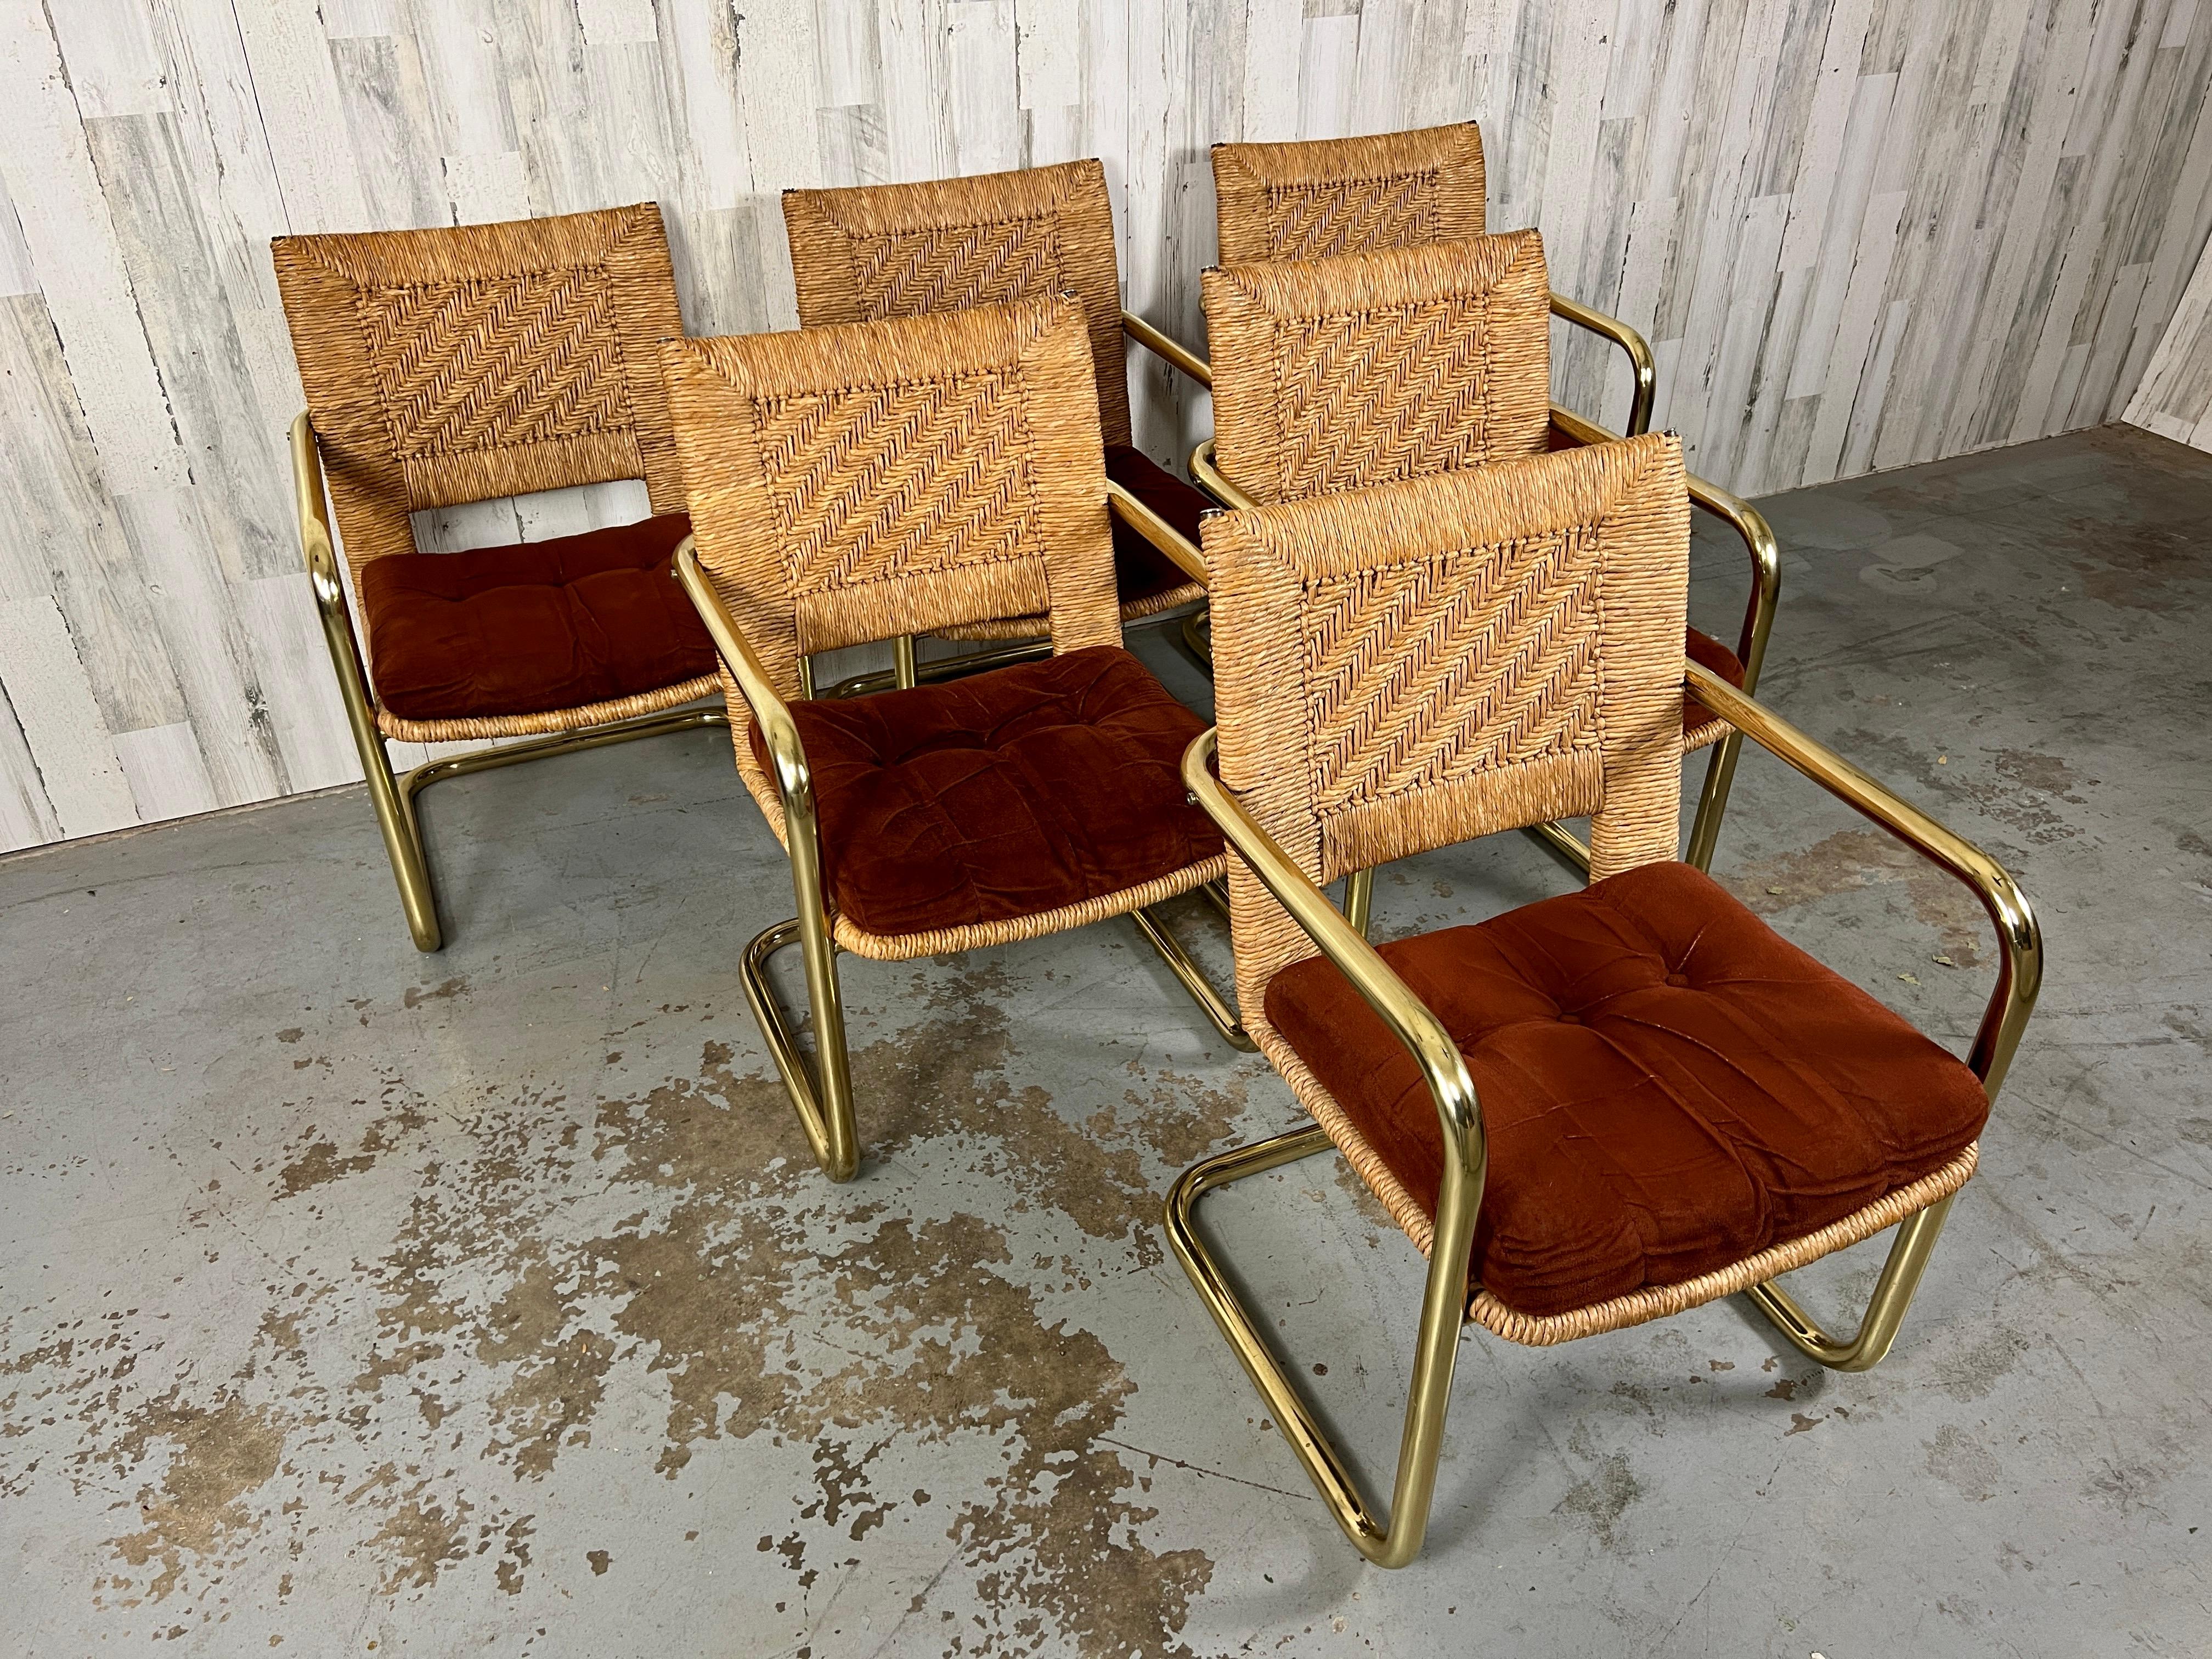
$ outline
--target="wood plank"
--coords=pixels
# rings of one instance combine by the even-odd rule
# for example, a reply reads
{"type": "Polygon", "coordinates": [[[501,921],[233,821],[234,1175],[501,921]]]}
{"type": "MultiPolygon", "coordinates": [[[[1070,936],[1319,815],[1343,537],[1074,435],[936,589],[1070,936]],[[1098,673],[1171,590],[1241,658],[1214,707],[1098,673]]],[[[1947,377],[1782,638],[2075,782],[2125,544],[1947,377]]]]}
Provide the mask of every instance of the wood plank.
{"type": "Polygon", "coordinates": [[[190,471],[138,315],[137,306],[58,51],[38,0],[0,0],[0,105],[10,112],[9,142],[0,148],[0,167],[83,412],[110,483],[119,489],[187,483],[190,471]]]}
{"type": "Polygon", "coordinates": [[[114,747],[141,821],[150,823],[190,816],[215,810],[221,805],[189,721],[114,735],[114,747]]]}
{"type": "Polygon", "coordinates": [[[75,642],[58,607],[48,597],[0,602],[0,686],[12,708],[62,836],[72,837],[96,834],[138,821],[137,809],[75,642]]]}

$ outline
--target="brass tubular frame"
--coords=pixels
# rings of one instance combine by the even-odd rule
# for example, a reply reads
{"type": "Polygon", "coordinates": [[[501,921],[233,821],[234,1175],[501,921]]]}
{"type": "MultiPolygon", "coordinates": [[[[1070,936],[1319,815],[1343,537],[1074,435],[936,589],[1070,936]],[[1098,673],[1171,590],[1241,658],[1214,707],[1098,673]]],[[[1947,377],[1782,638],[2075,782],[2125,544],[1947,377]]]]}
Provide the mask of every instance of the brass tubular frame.
{"type": "Polygon", "coordinates": [[[799,914],[756,936],[744,952],[740,974],[749,1002],[820,1169],[833,1182],[849,1181],[858,1170],[859,1152],[842,995],[836,968],[836,948],[824,896],[818,828],[810,770],[798,728],[765,668],[725,607],[699,561],[694,539],[687,535],[674,555],[676,573],[761,730],[785,817],[785,842],[799,914]],[[818,1090],[765,975],[766,963],[777,951],[795,941],[800,945],[820,1075],[818,1090]]]}
{"type": "MultiPolygon", "coordinates": [[[[757,935],[744,953],[740,973],[748,1000],[820,1169],[832,1182],[849,1181],[858,1170],[859,1146],[836,945],[823,880],[818,821],[803,743],[787,708],[699,562],[694,538],[686,536],[674,555],[674,571],[763,732],[783,811],[798,915],[757,935]],[[817,1053],[817,1086],[766,977],[766,963],[778,951],[795,942],[800,945],[817,1053]]],[[[848,679],[830,690],[830,697],[942,679],[1050,653],[1030,641],[917,667],[911,635],[894,641],[898,660],[893,670],[848,679]]],[[[1137,909],[1132,918],[1218,1033],[1234,1047],[1249,1052],[1255,1048],[1226,1003],[1165,927],[1146,908],[1137,909]]],[[[1204,562],[1197,550],[1133,495],[1109,481],[1109,505],[1198,580],[1204,581],[1204,562]]],[[[800,658],[802,688],[812,697],[809,659],[800,658]]]]}
{"type": "MultiPolygon", "coordinates": [[[[1998,975],[1966,1060],[1994,1103],[2042,986],[2041,929],[2027,896],[1998,862],[1698,664],[1686,664],[1686,683],[1704,705],[1741,732],[1970,888],[1996,928],[2001,951],[1998,975]]],[[[1848,1371],[1869,1370],[1887,1354],[1952,1205],[1948,1196],[1902,1223],[1857,1332],[1847,1340],[1832,1336],[1773,1280],[1753,1287],[1749,1297],[1793,1346],[1826,1367],[1848,1371]]]]}
{"type": "Polygon", "coordinates": [[[1639,435],[1648,430],[1656,397],[1656,363],[1648,343],[1637,330],[1618,319],[1553,291],[1548,295],[1550,309],[1553,316],[1597,335],[1620,347],[1627,356],[1632,377],[1632,396],[1626,435],[1639,435]]]}
{"type": "Polygon", "coordinates": [[[1124,334],[1199,384],[1211,389],[1212,377],[1208,362],[1126,307],[1120,314],[1124,334]]]}
{"type": "Polygon", "coordinates": [[[1013,642],[963,655],[916,662],[910,680],[902,679],[896,660],[893,667],[852,675],[809,696],[809,700],[838,700],[918,684],[936,684],[1022,661],[1038,659],[1050,654],[1049,641],[1039,640],[1013,642]]]}
{"type": "MultiPolygon", "coordinates": [[[[1446,1156],[1389,1522],[1377,1519],[1294,1377],[1275,1356],[1264,1326],[1240,1302],[1224,1262],[1198,1231],[1194,1206],[1208,1190],[1332,1148],[1324,1131],[1312,1126],[1201,1159],[1174,1182],[1164,1207],[1170,1247],[1275,1418],[1340,1528],[1364,1557],[1387,1568],[1408,1565],[1422,1547],[1452,1381],[1456,1343],[1466,1317],[1471,1249],[1486,1165],[1478,1098],[1450,1035],[1219,782],[1210,765],[1218,734],[1209,730],[1185,752],[1184,781],[1248,866],[1416,1059],[1437,1105],[1446,1156]]],[[[1686,664],[1685,684],[1714,714],[1972,889],[1996,925],[2002,953],[1998,978],[1966,1060],[1994,1101],[2041,987],[2041,934],[2027,898],[1998,862],[1698,665],[1686,664]]],[[[1749,1297],[1794,1346],[1824,1365],[1844,1371],[1869,1370],[1887,1354],[1953,1204],[1952,1194],[1903,1221],[1856,1334],[1833,1338],[1773,1280],[1753,1287],[1749,1297]]]]}
{"type": "Polygon", "coordinates": [[[1363,1556],[1383,1567],[1403,1567],[1417,1556],[1424,1541],[1468,1295],[1468,1272],[1487,1158],[1478,1098],[1460,1051],[1448,1031],[1221,785],[1210,765],[1218,732],[1210,728],[1186,750],[1182,772],[1188,786],[1262,883],[1344,974],[1419,1065],[1436,1103],[1445,1152],[1433,1241],[1389,1517],[1378,1516],[1297,1385],[1275,1358],[1262,1328],[1243,1307],[1228,1277],[1197,1230],[1194,1207],[1204,1193],[1251,1174],[1331,1148],[1319,1127],[1301,1130],[1202,1160],[1175,1182],[1165,1204],[1165,1228],[1171,1249],[1275,1416],[1338,1523],[1363,1556]]]}
{"type": "Polygon", "coordinates": [[[415,798],[428,785],[451,778],[666,732],[726,723],[724,710],[695,705],[659,711],[424,763],[403,775],[394,775],[383,735],[376,725],[374,701],[341,578],[329,518],[318,442],[307,411],[295,418],[289,433],[296,512],[305,564],[352,736],[414,945],[422,953],[436,952],[444,942],[415,798]]]}

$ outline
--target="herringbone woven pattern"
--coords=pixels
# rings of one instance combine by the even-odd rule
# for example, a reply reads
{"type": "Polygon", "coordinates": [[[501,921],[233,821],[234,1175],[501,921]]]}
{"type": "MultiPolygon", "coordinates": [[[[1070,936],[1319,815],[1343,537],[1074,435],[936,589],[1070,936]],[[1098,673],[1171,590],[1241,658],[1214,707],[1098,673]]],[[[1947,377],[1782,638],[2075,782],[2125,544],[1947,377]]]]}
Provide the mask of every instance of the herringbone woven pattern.
{"type": "Polygon", "coordinates": [[[1413,305],[1277,322],[1274,343],[1280,409],[1274,500],[1295,500],[1334,490],[1392,482],[1480,463],[1489,459],[1490,334],[1487,296],[1458,296],[1413,305]]]}
{"type": "MultiPolygon", "coordinates": [[[[643,478],[655,514],[681,511],[684,504],[658,359],[658,341],[683,329],[659,209],[649,203],[600,211],[505,223],[416,231],[282,237],[272,244],[273,260],[344,555],[356,578],[373,558],[416,550],[410,516],[414,510],[621,478],[643,478]]],[[[672,705],[702,694],[696,682],[579,709],[458,721],[411,722],[377,711],[386,734],[426,741],[562,732],[672,705]]],[[[373,675],[376,648],[374,628],[364,620],[373,675]]]]}
{"type": "Polygon", "coordinates": [[[854,238],[853,257],[858,308],[866,321],[1047,296],[1062,288],[1054,217],[1040,216],[854,238]]]}
{"type": "MultiPolygon", "coordinates": [[[[667,342],[664,359],[699,556],[782,696],[796,697],[801,654],[1013,614],[1042,613],[1058,651],[1119,642],[1103,459],[1083,314],[1060,299],[769,335],[667,342]]],[[[781,835],[781,805],[751,757],[749,709],[732,681],[725,682],[739,771],[781,835]]]]}
{"type": "Polygon", "coordinates": [[[1468,123],[1413,131],[1338,140],[1215,145],[1212,155],[1217,190],[1220,258],[1224,264],[1265,259],[1308,259],[1469,238],[1483,234],[1485,180],[1479,131],[1468,123]]]}
{"type": "Polygon", "coordinates": [[[1280,258],[1310,258],[1425,244],[1435,240],[1437,173],[1430,170],[1318,185],[1271,186],[1267,194],[1269,238],[1280,258]]]}
{"type": "Polygon", "coordinates": [[[788,586],[794,597],[952,568],[1041,556],[1018,382],[1003,371],[987,372],[755,400],[764,481],[787,560],[788,586]]]}
{"type": "Polygon", "coordinates": [[[1307,583],[1300,600],[1310,708],[1311,796],[1321,814],[1468,778],[1483,771],[1598,746],[1597,539],[1582,527],[1307,583]]]}
{"type": "MultiPolygon", "coordinates": [[[[1261,824],[1316,883],[1484,833],[1565,816],[1590,814],[1595,877],[1674,855],[1680,784],[1680,637],[1686,599],[1688,506],[1678,442],[1658,435],[1208,519],[1203,533],[1214,587],[1216,691],[1221,775],[1261,824]]],[[[1249,1030],[1264,1028],[1264,987],[1279,969],[1313,952],[1304,933],[1232,859],[1231,893],[1240,1006],[1249,1030]]]]}
{"type": "MultiPolygon", "coordinates": [[[[1083,313],[1060,295],[1012,305],[768,335],[667,342],[663,355],[700,560],[783,698],[797,697],[801,653],[1031,611],[1049,628],[1056,652],[1120,642],[1098,419],[1083,313]]],[[[1189,891],[1222,872],[1218,857],[1133,887],[1041,915],[898,936],[875,936],[834,917],[836,942],[854,953],[890,961],[975,948],[1066,930],[1189,891]]],[[[752,754],[750,708],[726,670],[723,681],[738,772],[780,839],[787,833],[780,798],[752,754]]]]}
{"type": "Polygon", "coordinates": [[[1262,501],[1286,501],[1534,455],[1544,447],[1548,420],[1548,291],[1540,237],[1525,233],[1309,262],[1263,262],[1208,270],[1200,279],[1215,360],[1214,392],[1218,463],[1232,481],[1262,501]]]}
{"type": "Polygon", "coordinates": [[[1120,315],[1120,291],[1110,206],[1101,163],[1090,160],[975,177],[833,190],[787,191],[782,198],[801,324],[808,327],[942,312],[1069,292],[1081,302],[1091,348],[1103,441],[1127,445],[1130,431],[1120,315]]]}
{"type": "Polygon", "coordinates": [[[408,283],[359,289],[358,311],[392,431],[393,447],[404,462],[453,453],[629,429],[632,421],[611,285],[605,265],[587,265],[455,282],[408,283]]]}

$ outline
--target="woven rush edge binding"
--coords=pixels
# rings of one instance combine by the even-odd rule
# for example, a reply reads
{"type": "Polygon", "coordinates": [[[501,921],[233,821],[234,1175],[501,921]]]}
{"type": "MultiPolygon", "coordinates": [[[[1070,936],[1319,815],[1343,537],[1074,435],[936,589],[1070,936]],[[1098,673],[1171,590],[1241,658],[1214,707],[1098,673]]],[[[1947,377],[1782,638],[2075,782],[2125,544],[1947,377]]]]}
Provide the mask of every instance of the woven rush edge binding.
{"type": "Polygon", "coordinates": [[[545,735],[578,730],[662,711],[721,691],[720,676],[708,673],[653,690],[568,708],[530,714],[467,717],[418,721],[393,714],[379,703],[374,711],[380,734],[395,740],[422,743],[545,735]]]}

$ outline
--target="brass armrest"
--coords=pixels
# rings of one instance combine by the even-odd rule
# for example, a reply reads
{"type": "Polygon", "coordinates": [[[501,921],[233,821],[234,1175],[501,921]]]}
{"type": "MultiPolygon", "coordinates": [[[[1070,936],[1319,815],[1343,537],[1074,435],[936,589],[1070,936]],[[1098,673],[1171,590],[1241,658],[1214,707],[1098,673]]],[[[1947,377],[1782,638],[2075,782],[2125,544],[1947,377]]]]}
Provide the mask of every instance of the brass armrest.
{"type": "Polygon", "coordinates": [[[1549,295],[1550,312],[1565,321],[1594,333],[1620,346],[1628,357],[1634,381],[1627,435],[1638,435],[1647,430],[1656,394],[1656,365],[1650,349],[1640,333],[1623,321],[1553,291],[1549,295]]]}
{"type": "Polygon", "coordinates": [[[698,560],[694,536],[686,535],[673,555],[674,573],[708,631],[721,659],[729,669],[762,732],[776,773],[776,783],[787,815],[787,834],[794,836],[802,829],[808,844],[814,845],[816,832],[810,770],[798,728],[785,702],[774,688],[770,676],[727,611],[698,560]]]}
{"type": "Polygon", "coordinates": [[[1216,439],[1210,437],[1194,447],[1189,464],[1189,471],[1194,479],[1204,490],[1224,506],[1233,510],[1249,510],[1261,503],[1224,477],[1216,465],[1216,439]]]}
{"type": "Polygon", "coordinates": [[[2007,871],[1984,851],[1939,823],[1700,665],[1686,662],[1686,686],[1702,705],[1973,890],[1996,928],[2002,953],[1997,981],[1966,1060],[1994,1100],[2041,988],[2042,934],[2028,900],[2007,871]]]}
{"type": "Polygon", "coordinates": [[[1143,319],[1124,309],[1120,315],[1124,334],[1192,379],[1210,389],[1212,386],[1211,368],[1207,362],[1143,319]]]}
{"type": "Polygon", "coordinates": [[[325,494],[325,483],[318,444],[308,413],[303,410],[290,425],[289,441],[297,520],[305,562],[319,605],[328,616],[333,607],[342,617],[346,611],[325,494]]]}
{"type": "Polygon", "coordinates": [[[1474,1182],[1470,1202],[1479,1200],[1486,1152],[1477,1096],[1459,1048],[1437,1016],[1406,986],[1374,949],[1223,786],[1209,764],[1217,747],[1218,728],[1210,728],[1188,746],[1182,769],[1187,787],[1246,864],[1336,969],[1343,974],[1419,1064],[1434,1098],[1446,1145],[1455,1155],[1445,1160],[1474,1182]]]}
{"type": "Polygon", "coordinates": [[[1208,580],[1201,550],[1164,518],[1122,485],[1109,478],[1107,484],[1109,511],[1135,528],[1147,541],[1170,558],[1195,582],[1205,586],[1208,580]]]}
{"type": "MultiPolygon", "coordinates": [[[[1755,691],[1778,602],[1780,581],[1778,546],[1768,521],[1750,502],[1692,473],[1686,477],[1692,505],[1723,520],[1741,538],[1753,568],[1753,587],[1736,653],[1745,670],[1745,691],[1755,691]]],[[[1550,410],[1552,424],[1580,443],[1596,444],[1619,441],[1619,435],[1554,404],[1550,410]]]]}

